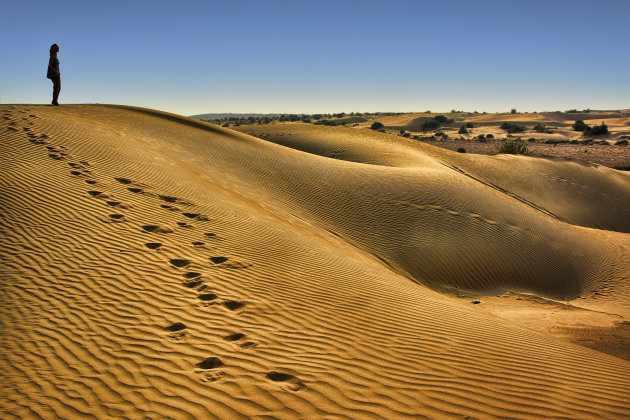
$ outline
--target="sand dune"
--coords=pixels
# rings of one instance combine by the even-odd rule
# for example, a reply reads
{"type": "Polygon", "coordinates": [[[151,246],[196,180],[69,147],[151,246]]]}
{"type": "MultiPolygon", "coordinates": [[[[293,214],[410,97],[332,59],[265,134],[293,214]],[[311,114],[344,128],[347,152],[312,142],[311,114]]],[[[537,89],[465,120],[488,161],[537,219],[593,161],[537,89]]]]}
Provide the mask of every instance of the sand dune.
{"type": "MultiPolygon", "coordinates": [[[[630,176],[604,168],[532,158],[465,156],[401,138],[360,130],[295,124],[242,127],[242,133],[170,114],[131,107],[72,105],[58,106],[0,106],[2,236],[0,249],[3,266],[1,410],[3,418],[115,418],[388,418],[421,417],[439,418],[630,417],[630,362],[514,323],[485,302],[475,305],[468,296],[498,295],[505,292],[534,293],[544,299],[572,300],[564,306],[606,315],[606,323],[630,317],[628,281],[630,176]]],[[[518,301],[538,307],[540,300],[518,301]]]]}

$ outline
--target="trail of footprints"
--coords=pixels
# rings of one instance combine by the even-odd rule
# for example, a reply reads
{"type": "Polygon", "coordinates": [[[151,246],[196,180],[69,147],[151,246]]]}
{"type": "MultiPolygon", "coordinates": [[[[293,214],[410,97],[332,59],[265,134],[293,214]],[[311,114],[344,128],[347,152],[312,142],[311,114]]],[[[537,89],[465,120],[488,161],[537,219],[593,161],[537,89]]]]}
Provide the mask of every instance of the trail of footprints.
{"type": "MultiPolygon", "coordinates": [[[[70,169],[69,173],[91,186],[96,186],[100,184],[95,178],[89,162],[80,160],[68,153],[65,146],[56,146],[51,143],[48,135],[32,131],[33,122],[25,117],[21,119],[27,122],[28,126],[19,128],[13,119],[14,115],[7,111],[2,118],[9,121],[8,129],[14,131],[23,131],[31,143],[43,146],[51,159],[65,162],[70,169]]],[[[221,298],[210,290],[203,280],[203,274],[198,271],[188,271],[193,262],[185,258],[173,258],[168,261],[173,269],[184,270],[182,285],[196,292],[196,306],[202,307],[220,306],[231,312],[237,313],[246,306],[246,302],[221,298]]],[[[157,194],[147,191],[145,186],[123,177],[115,177],[115,181],[127,186],[127,190],[133,193],[158,199],[163,202],[160,207],[167,211],[181,213],[187,220],[177,222],[178,228],[194,230],[193,222],[203,223],[211,221],[205,214],[189,211],[182,211],[179,206],[193,206],[190,202],[169,195],[157,194]]],[[[211,356],[196,363],[194,371],[203,382],[214,382],[222,378],[225,373],[221,368],[226,366],[219,357],[211,356]]],[[[265,374],[264,379],[277,384],[283,389],[289,391],[298,391],[306,386],[298,378],[290,374],[272,370],[265,374]]],[[[119,210],[131,209],[134,205],[119,200],[113,195],[98,189],[89,189],[87,195],[103,201],[106,205],[119,210]]],[[[180,321],[165,327],[170,341],[176,343],[185,342],[189,335],[186,325],[180,321]]],[[[211,267],[238,269],[249,268],[250,264],[234,261],[222,256],[210,256],[211,267]]],[[[255,347],[257,343],[248,339],[244,333],[236,332],[223,337],[225,341],[230,342],[240,349],[247,349],[255,347]]],[[[168,226],[157,224],[146,224],[141,226],[142,231],[151,234],[164,234],[173,233],[174,229],[168,226]]],[[[115,212],[102,221],[113,223],[129,221],[123,213],[115,212]]],[[[159,250],[165,245],[161,242],[154,241],[143,244],[150,250],[159,250]]],[[[194,248],[203,248],[205,241],[198,240],[190,242],[194,248]]],[[[204,238],[214,240],[219,239],[215,233],[205,232],[204,238]]],[[[30,118],[40,118],[31,113],[30,118]]]]}

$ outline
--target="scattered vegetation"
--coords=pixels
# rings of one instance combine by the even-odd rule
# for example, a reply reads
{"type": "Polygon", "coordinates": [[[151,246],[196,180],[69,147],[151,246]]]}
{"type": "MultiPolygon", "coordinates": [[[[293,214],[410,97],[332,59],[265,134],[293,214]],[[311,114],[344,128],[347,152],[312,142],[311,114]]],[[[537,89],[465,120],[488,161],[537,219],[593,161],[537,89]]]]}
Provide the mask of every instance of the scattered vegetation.
{"type": "Polygon", "coordinates": [[[466,128],[473,128],[475,127],[473,123],[471,122],[469,122],[465,124],[466,128]]]}
{"type": "Polygon", "coordinates": [[[627,139],[621,139],[623,140],[619,140],[615,142],[615,145],[619,145],[626,146],[630,143],[629,142],[627,139]]]}
{"type": "Polygon", "coordinates": [[[508,122],[504,122],[500,127],[505,130],[510,134],[515,133],[522,132],[526,129],[525,128],[516,124],[508,122]]]}
{"type": "Polygon", "coordinates": [[[602,125],[590,126],[582,120],[576,120],[572,127],[574,131],[578,131],[582,132],[586,135],[595,135],[593,136],[609,134],[608,126],[604,123],[600,124],[602,125]]]}
{"type": "Polygon", "coordinates": [[[448,122],[448,118],[442,115],[438,115],[434,117],[434,120],[441,124],[447,123],[448,122]]]}
{"type": "Polygon", "coordinates": [[[572,127],[574,131],[584,132],[589,126],[586,124],[585,124],[583,120],[576,120],[572,127]]]}
{"type": "Polygon", "coordinates": [[[469,134],[469,132],[465,125],[463,125],[459,128],[458,133],[459,134],[469,134]]]}
{"type": "Polygon", "coordinates": [[[382,128],[385,126],[380,122],[376,121],[369,127],[373,130],[377,130],[382,128]]]}
{"type": "Polygon", "coordinates": [[[466,152],[465,148],[461,147],[460,146],[457,150],[458,153],[466,153],[466,152]]]}
{"type": "Polygon", "coordinates": [[[513,154],[528,154],[529,152],[527,145],[523,143],[521,143],[516,140],[507,140],[501,144],[498,148],[498,153],[513,154]]]}
{"type": "Polygon", "coordinates": [[[539,123],[532,128],[537,132],[542,133],[552,133],[551,129],[549,129],[546,125],[539,123]]]}
{"type": "Polygon", "coordinates": [[[440,123],[437,120],[433,119],[435,120],[430,120],[423,122],[421,126],[421,130],[426,131],[432,130],[436,129],[440,127],[440,123]]]}
{"type": "Polygon", "coordinates": [[[510,112],[512,114],[517,114],[517,110],[514,108],[512,108],[510,112]]]}

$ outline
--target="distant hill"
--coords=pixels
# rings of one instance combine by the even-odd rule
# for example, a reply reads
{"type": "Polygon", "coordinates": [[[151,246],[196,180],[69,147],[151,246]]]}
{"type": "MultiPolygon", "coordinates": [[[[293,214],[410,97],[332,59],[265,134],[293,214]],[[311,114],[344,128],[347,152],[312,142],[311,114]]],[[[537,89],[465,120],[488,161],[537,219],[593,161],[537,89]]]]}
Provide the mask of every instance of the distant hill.
{"type": "Polygon", "coordinates": [[[208,113],[206,114],[199,114],[189,116],[192,118],[196,118],[202,120],[215,120],[234,117],[238,118],[259,117],[277,117],[282,114],[275,114],[253,113],[208,113]]]}

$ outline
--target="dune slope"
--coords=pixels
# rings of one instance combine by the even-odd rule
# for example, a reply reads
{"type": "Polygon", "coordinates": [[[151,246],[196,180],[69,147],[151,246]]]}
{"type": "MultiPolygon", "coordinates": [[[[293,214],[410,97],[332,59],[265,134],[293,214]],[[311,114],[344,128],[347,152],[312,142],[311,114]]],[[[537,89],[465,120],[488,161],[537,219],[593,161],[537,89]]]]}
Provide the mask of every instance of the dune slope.
{"type": "MultiPolygon", "coordinates": [[[[496,188],[466,166],[425,150],[385,141],[353,148],[358,140],[324,134],[311,151],[303,135],[300,147],[286,147],[266,140],[166,113],[125,107],[76,105],[72,106],[1,106],[0,248],[3,270],[0,409],[4,418],[46,417],[211,418],[273,417],[277,418],[528,417],[622,417],[630,415],[630,362],[523,329],[432,290],[462,290],[488,294],[512,289],[570,298],[606,287],[614,296],[627,297],[627,234],[576,226],[570,215],[496,188]]],[[[629,181],[622,177],[609,181],[623,191],[629,181]]]]}

